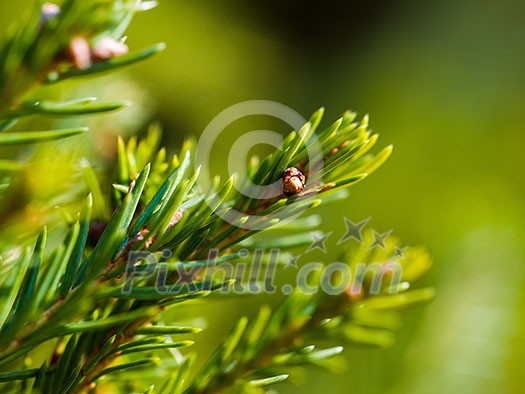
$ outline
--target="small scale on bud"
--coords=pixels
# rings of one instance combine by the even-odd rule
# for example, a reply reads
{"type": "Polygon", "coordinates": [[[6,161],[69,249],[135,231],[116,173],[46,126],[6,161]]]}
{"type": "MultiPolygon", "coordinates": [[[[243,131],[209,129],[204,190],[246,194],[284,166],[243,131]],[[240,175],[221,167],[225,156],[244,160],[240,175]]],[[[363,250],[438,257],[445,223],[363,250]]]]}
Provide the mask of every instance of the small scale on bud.
{"type": "Polygon", "coordinates": [[[69,53],[73,62],[77,68],[82,70],[88,68],[91,64],[91,49],[88,40],[84,37],[80,36],[76,36],[71,39],[69,43],[69,53]]]}
{"type": "Polygon", "coordinates": [[[305,185],[306,179],[304,175],[301,171],[294,167],[290,167],[285,170],[282,177],[283,183],[283,193],[288,196],[294,195],[299,193],[303,191],[305,185]]]}
{"type": "Polygon", "coordinates": [[[61,11],[60,7],[56,4],[48,2],[42,5],[41,10],[41,23],[45,23],[57,16],[60,15],[61,11]]]}
{"type": "Polygon", "coordinates": [[[111,37],[107,36],[97,41],[94,46],[92,50],[92,55],[93,59],[98,60],[107,60],[122,55],[127,54],[129,49],[127,45],[111,37]]]}
{"type": "Polygon", "coordinates": [[[186,210],[182,208],[177,210],[171,219],[169,224],[168,227],[169,228],[173,227],[176,224],[182,219],[184,214],[186,210]]]}

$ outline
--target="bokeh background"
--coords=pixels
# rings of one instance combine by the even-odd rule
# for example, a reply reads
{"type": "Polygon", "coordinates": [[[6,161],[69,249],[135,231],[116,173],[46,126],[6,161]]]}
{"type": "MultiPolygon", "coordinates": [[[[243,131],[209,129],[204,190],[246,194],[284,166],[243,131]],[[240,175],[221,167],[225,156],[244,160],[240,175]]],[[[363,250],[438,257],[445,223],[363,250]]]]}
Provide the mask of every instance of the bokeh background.
{"type": "MultiPolygon", "coordinates": [[[[381,133],[381,145],[395,144],[394,155],[381,170],[352,190],[349,198],[323,210],[322,230],[344,233],[343,214],[355,222],[371,216],[370,226],[381,232],[391,230],[407,244],[424,244],[430,249],[435,265],[425,281],[438,289],[439,296],[430,306],[407,314],[395,345],[388,349],[346,348],[347,370],[335,376],[318,370],[296,371],[294,384],[281,385],[278,392],[375,394],[522,393],[525,358],[525,209],[525,157],[525,2],[518,0],[366,1],[362,0],[334,1],[267,0],[259,3],[240,0],[163,1],[157,9],[137,16],[129,32],[129,45],[136,48],[164,40],[169,49],[154,59],[115,76],[96,82],[109,98],[136,98],[135,105],[119,118],[127,133],[141,130],[150,118],[164,125],[166,143],[174,149],[186,135],[198,136],[211,119],[226,107],[245,100],[262,99],[280,102],[293,108],[306,117],[321,105],[326,107],[326,121],[332,121],[347,108],[371,115],[372,128],[381,133]]],[[[204,313],[208,327],[197,350],[205,356],[211,352],[238,316],[252,312],[261,299],[214,302],[205,309],[179,311],[184,320],[204,313]]],[[[99,144],[98,153],[111,158],[112,142],[100,129],[108,129],[108,117],[103,117],[91,144],[99,144]]],[[[217,142],[217,172],[225,171],[221,163],[244,123],[217,142]]],[[[0,21],[3,26],[18,16],[29,0],[1,4],[0,21]]],[[[93,88],[94,81],[75,86],[75,93],[93,88]]],[[[338,258],[332,247],[326,261],[338,258]]]]}

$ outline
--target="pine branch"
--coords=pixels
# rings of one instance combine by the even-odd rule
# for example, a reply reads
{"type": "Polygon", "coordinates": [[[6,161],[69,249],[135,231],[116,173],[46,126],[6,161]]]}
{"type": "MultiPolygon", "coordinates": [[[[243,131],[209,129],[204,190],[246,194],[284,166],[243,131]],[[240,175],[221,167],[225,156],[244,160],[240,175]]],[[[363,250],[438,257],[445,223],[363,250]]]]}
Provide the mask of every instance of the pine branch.
{"type": "MultiPolygon", "coordinates": [[[[164,49],[164,44],[157,44],[149,48],[128,54],[128,49],[124,42],[124,33],[134,14],[152,7],[155,3],[130,0],[105,0],[85,1],[63,0],[60,7],[53,3],[34,2],[36,7],[26,20],[14,28],[0,51],[0,131],[4,131],[14,126],[20,117],[37,114],[58,116],[71,116],[112,111],[121,108],[127,102],[96,103],[94,98],[84,98],[66,102],[56,103],[45,101],[20,101],[30,92],[42,84],[59,82],[67,78],[94,74],[108,71],[143,60],[164,49]]],[[[8,139],[9,143],[27,143],[28,141],[13,136],[8,139]]],[[[68,136],[67,133],[60,134],[56,131],[55,138],[68,136]]]]}
{"type": "MultiPolygon", "coordinates": [[[[180,154],[171,156],[160,146],[160,129],[153,126],[145,138],[118,139],[117,166],[113,180],[100,178],[86,160],[81,165],[91,193],[85,198],[83,210],[68,222],[62,241],[47,243],[48,230],[44,227],[37,239],[18,249],[1,265],[0,290],[0,382],[7,391],[31,387],[38,392],[82,393],[120,374],[129,373],[128,382],[137,371],[157,371],[168,364],[170,349],[185,348],[193,343],[179,336],[200,331],[196,328],[164,323],[160,315],[169,308],[231,288],[232,278],[216,279],[205,274],[222,263],[239,264],[246,249],[252,252],[264,245],[268,250],[279,247],[282,252],[304,244],[319,221],[309,214],[318,206],[345,197],[340,191],[361,181],[379,167],[391,154],[391,146],[373,154],[378,137],[368,130],[368,116],[357,122],[355,113],[348,112],[326,129],[318,132],[324,111],[320,108],[300,130],[289,133],[282,146],[259,163],[252,159],[246,179],[215,179],[209,191],[198,188],[201,168],[195,168],[196,148],[194,140],[185,141],[180,154]],[[250,181],[257,185],[274,185],[274,196],[262,191],[243,193],[250,181]],[[281,224],[294,232],[292,236],[278,238],[274,230],[281,224]],[[38,369],[28,362],[36,354],[45,355],[38,369]],[[111,195],[104,195],[105,185],[113,184],[111,195]],[[190,271],[194,274],[189,282],[182,273],[190,271]],[[162,268],[162,280],[152,274],[162,268]],[[301,219],[290,221],[302,212],[301,219]]],[[[397,320],[396,309],[431,299],[433,292],[427,289],[401,293],[429,267],[427,255],[416,250],[402,259],[404,282],[394,289],[382,285],[378,294],[371,292],[375,282],[365,275],[359,288],[349,288],[337,296],[295,292],[273,313],[265,307],[252,322],[242,318],[224,343],[191,384],[187,381],[191,358],[183,362],[159,392],[212,393],[249,386],[253,391],[285,380],[288,374],[269,371],[299,364],[325,365],[327,359],[343,350],[339,346],[318,350],[307,343],[328,332],[331,337],[372,344],[386,345],[397,320]]],[[[47,100],[28,100],[24,97],[38,85],[108,71],[146,58],[164,48],[161,44],[128,55],[122,36],[133,15],[154,4],[133,0],[104,0],[84,1],[64,0],[60,7],[45,3],[22,26],[15,30],[0,52],[0,146],[28,144],[75,135],[84,129],[5,133],[22,117],[35,115],[74,116],[122,109],[126,102],[97,103],[92,97],[58,103],[47,100]]],[[[353,273],[357,262],[365,261],[371,266],[378,261],[381,269],[393,258],[394,245],[373,255],[361,248],[346,259],[353,273]]],[[[0,167],[16,170],[17,162],[0,161],[0,167]]]]}
{"type": "MultiPolygon", "coordinates": [[[[396,256],[397,241],[390,240],[387,249],[378,253],[369,253],[369,242],[364,243],[360,250],[354,251],[346,259],[354,278],[359,276],[355,262],[367,263],[366,269],[370,275],[359,278],[338,295],[329,296],[320,291],[309,294],[298,288],[273,312],[267,307],[263,307],[251,322],[246,318],[240,319],[220,347],[196,376],[184,394],[197,394],[231,392],[257,392],[254,387],[263,388],[286,380],[290,368],[300,365],[312,365],[333,369],[338,365],[330,360],[342,352],[342,346],[318,349],[315,342],[346,342],[377,346],[389,346],[392,341],[391,331],[399,327],[398,311],[433,300],[435,292],[432,288],[427,288],[407,291],[413,282],[426,272],[430,266],[429,256],[420,248],[406,249],[404,258],[396,256]],[[395,280],[396,290],[392,289],[392,274],[390,266],[394,262],[402,266],[401,276],[395,280]],[[381,275],[380,291],[372,291],[376,285],[373,275],[381,275]],[[362,260],[356,260],[355,256],[361,256],[362,260]]],[[[319,272],[313,281],[320,287],[322,279],[319,272]]],[[[372,238],[369,232],[366,241],[372,238]]]]}
{"type": "MultiPolygon", "coordinates": [[[[135,178],[135,167],[152,158],[155,170],[148,163],[130,184],[127,194],[123,198],[117,193],[115,211],[93,250],[86,250],[86,238],[92,201],[88,198],[83,222],[72,225],[65,247],[54,252],[53,267],[60,267],[55,274],[63,278],[58,288],[49,287],[50,281],[43,279],[38,282],[47,287],[36,288],[36,292],[47,295],[46,304],[34,305],[35,309],[42,310],[42,318],[27,322],[17,330],[10,330],[10,326],[4,326],[1,343],[5,346],[0,353],[0,364],[11,362],[26,354],[40,344],[53,338],[85,331],[86,333],[72,339],[80,347],[95,349],[97,356],[103,354],[100,349],[105,349],[108,357],[90,368],[71,371],[68,382],[77,382],[67,390],[74,390],[75,385],[88,384],[114,359],[113,349],[134,338],[143,326],[156,318],[166,306],[196,297],[195,291],[188,287],[177,290],[176,298],[156,292],[147,281],[121,300],[122,280],[131,251],[146,251],[158,253],[172,246],[174,261],[187,265],[198,264],[194,259],[208,256],[209,250],[217,250],[220,256],[235,255],[235,245],[262,230],[246,230],[229,224],[215,212],[238,206],[251,206],[251,214],[265,214],[255,219],[267,230],[277,223],[267,219],[268,215],[293,201],[301,207],[317,206],[324,195],[342,185],[347,186],[362,178],[353,176],[365,167],[371,168],[377,160],[384,160],[383,156],[359,158],[352,162],[352,157],[359,154],[360,149],[347,152],[349,165],[326,178],[327,183],[313,183],[298,194],[267,201],[248,200],[243,194],[231,188],[231,180],[224,183],[218,194],[201,197],[201,201],[190,206],[185,205],[194,195],[192,188],[199,173],[190,174],[193,144],[188,142],[182,161],[175,157],[165,162],[163,150],[155,154],[151,147],[132,141],[126,146],[121,145],[117,179],[135,178]],[[93,338],[91,333],[106,330],[106,334],[88,347],[83,338],[93,338]],[[160,186],[154,181],[151,189],[147,179],[154,174],[164,180],[160,186]],[[334,176],[338,172],[350,177],[351,181],[341,180],[334,176]],[[153,197],[145,202],[142,197],[149,193],[153,197]],[[215,204],[205,204],[205,199],[212,200],[215,204]],[[313,201],[310,197],[313,192],[318,193],[313,201]],[[72,323],[83,317],[85,322],[72,323]],[[166,176],[168,168],[172,172],[166,176]]],[[[338,151],[332,148],[334,138],[366,149],[366,144],[359,144],[360,140],[367,141],[366,121],[353,124],[354,114],[346,113],[338,127],[329,129],[331,133],[321,133],[320,143],[328,161],[338,151]]],[[[300,152],[281,163],[298,139],[309,142],[304,135],[294,133],[282,151],[277,151],[257,168],[249,168],[254,175],[263,167],[275,169],[278,165],[290,166],[306,160],[306,152],[300,152]]],[[[218,290],[229,283],[208,283],[204,281],[196,284],[199,292],[218,290]]],[[[79,348],[74,354],[85,354],[84,362],[95,357],[79,348]]],[[[174,270],[166,277],[170,281],[177,281],[178,270],[174,270]]],[[[303,130],[312,130],[310,122],[303,130]]],[[[11,310],[11,314],[16,315],[16,310],[11,310]]],[[[266,181],[273,183],[275,178],[266,181]]]]}
{"type": "MultiPolygon", "coordinates": [[[[87,131],[88,127],[78,127],[54,130],[18,130],[11,132],[21,119],[31,117],[73,118],[82,115],[93,115],[120,110],[130,103],[125,100],[105,102],[93,97],[85,97],[64,101],[51,100],[42,96],[40,88],[47,84],[61,81],[66,77],[78,77],[112,71],[122,66],[146,59],[164,48],[164,44],[157,44],[145,49],[128,53],[125,31],[136,13],[148,10],[157,4],[152,1],[130,0],[99,0],[89,1],[61,0],[54,3],[39,0],[33,2],[29,15],[11,27],[0,51],[0,196],[19,201],[17,194],[25,191],[15,189],[24,175],[30,176],[26,163],[14,157],[17,152],[13,147],[67,138],[87,131]]],[[[2,224],[15,221],[23,209],[0,212],[2,224]]],[[[62,204],[66,198],[65,194],[56,204],[62,204]]],[[[66,201],[79,200],[77,194],[66,201]]]]}

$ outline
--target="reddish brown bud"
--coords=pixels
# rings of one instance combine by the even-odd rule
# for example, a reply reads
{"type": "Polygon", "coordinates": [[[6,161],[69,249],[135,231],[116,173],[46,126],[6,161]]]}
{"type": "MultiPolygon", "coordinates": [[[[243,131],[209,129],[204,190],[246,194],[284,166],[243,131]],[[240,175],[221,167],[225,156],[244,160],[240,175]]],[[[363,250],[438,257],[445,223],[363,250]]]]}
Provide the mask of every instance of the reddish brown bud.
{"type": "Polygon", "coordinates": [[[106,227],[107,223],[103,221],[94,221],[90,224],[88,232],[88,242],[91,246],[95,246],[97,244],[101,237],[106,227]]]}

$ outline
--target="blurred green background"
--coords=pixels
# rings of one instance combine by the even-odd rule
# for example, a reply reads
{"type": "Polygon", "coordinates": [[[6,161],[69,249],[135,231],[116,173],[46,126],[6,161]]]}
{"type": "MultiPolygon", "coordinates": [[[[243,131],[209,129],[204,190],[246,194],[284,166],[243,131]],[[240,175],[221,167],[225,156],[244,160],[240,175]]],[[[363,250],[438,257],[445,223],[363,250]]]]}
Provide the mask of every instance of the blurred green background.
{"type": "MultiPolygon", "coordinates": [[[[240,0],[162,1],[157,9],[138,16],[131,26],[128,42],[133,49],[158,41],[168,42],[167,52],[127,71],[127,75],[145,91],[130,110],[163,123],[167,141],[174,149],[186,134],[198,135],[215,115],[234,103],[255,99],[276,100],[293,108],[306,117],[321,105],[326,107],[325,121],[332,121],[347,108],[370,114],[372,128],[381,133],[381,145],[395,144],[394,155],[380,171],[351,190],[350,199],[323,209],[323,230],[344,234],[343,214],[355,222],[371,216],[370,226],[382,232],[390,229],[407,244],[427,244],[435,263],[425,282],[438,288],[439,296],[430,306],[409,314],[395,346],[389,349],[346,349],[347,371],[335,376],[319,371],[297,372],[294,384],[281,385],[278,391],[284,393],[403,393],[523,393],[521,369],[525,362],[525,246],[524,126],[525,106],[525,4],[522,0],[405,1],[327,1],[269,0],[259,3],[240,0]]],[[[237,316],[253,311],[260,298],[211,304],[206,312],[208,328],[198,349],[204,356],[212,351],[237,316]]],[[[0,19],[3,26],[18,16],[26,1],[2,3],[0,19]]],[[[129,88],[115,87],[107,96],[128,99],[129,88]]],[[[218,155],[227,155],[230,142],[227,137],[216,145],[218,155]]],[[[190,318],[195,310],[181,310],[181,317],[190,318]]],[[[325,261],[338,258],[334,247],[325,261]]]]}

